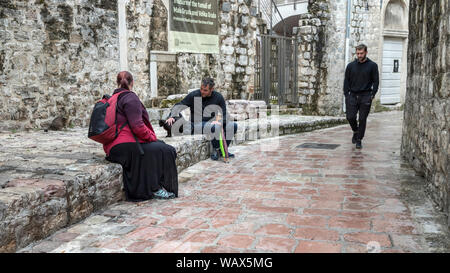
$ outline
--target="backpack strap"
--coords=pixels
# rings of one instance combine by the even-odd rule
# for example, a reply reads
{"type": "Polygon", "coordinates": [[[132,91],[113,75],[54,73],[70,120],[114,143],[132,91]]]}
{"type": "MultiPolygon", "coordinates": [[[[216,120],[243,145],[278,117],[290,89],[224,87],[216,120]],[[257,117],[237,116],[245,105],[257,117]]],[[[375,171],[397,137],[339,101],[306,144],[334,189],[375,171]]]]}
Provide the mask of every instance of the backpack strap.
{"type": "MultiPolygon", "coordinates": [[[[141,156],[144,155],[144,151],[139,141],[138,140],[138,139],[131,129],[130,127],[130,130],[135,140],[139,150],[141,156]]],[[[128,121],[127,121],[121,126],[120,131],[128,124],[128,121]]]]}
{"type": "MultiPolygon", "coordinates": [[[[130,126],[130,130],[135,140],[139,150],[141,156],[145,155],[144,154],[144,151],[141,145],[136,136],[133,132],[130,126]]],[[[116,127],[116,138],[119,132],[118,130],[117,117],[118,106],[119,96],[116,102],[116,121],[115,119],[116,127]]],[[[124,93],[130,92],[132,91],[127,90],[121,91],[113,95],[117,95],[118,96],[124,93]]],[[[128,120],[120,127],[120,131],[128,124],[128,120]]]]}
{"type": "Polygon", "coordinates": [[[116,110],[115,117],[115,125],[116,130],[115,133],[115,137],[117,137],[120,131],[126,126],[127,122],[126,122],[121,126],[120,130],[118,130],[118,126],[117,117],[118,106],[119,96],[124,93],[131,92],[127,90],[123,90],[125,91],[121,91],[113,95],[117,96],[116,105],[115,112],[116,110]]]}
{"type": "Polygon", "coordinates": [[[144,154],[144,151],[142,147],[135,134],[134,134],[131,129],[130,127],[131,132],[132,132],[133,136],[134,137],[136,142],[141,156],[145,155],[144,154]]]}

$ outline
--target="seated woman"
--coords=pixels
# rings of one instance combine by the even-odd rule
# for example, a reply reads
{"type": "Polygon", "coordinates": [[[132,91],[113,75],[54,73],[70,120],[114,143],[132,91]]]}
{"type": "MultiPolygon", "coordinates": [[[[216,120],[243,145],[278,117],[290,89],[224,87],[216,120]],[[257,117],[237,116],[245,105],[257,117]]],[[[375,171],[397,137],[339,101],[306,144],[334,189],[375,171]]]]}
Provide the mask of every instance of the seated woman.
{"type": "Polygon", "coordinates": [[[157,139],[149,119],[148,113],[138,97],[135,93],[131,91],[133,87],[133,77],[128,71],[122,71],[117,76],[118,89],[114,90],[114,94],[123,91],[128,91],[119,95],[117,103],[117,123],[121,129],[124,124],[126,124],[119,133],[116,139],[103,147],[108,161],[121,164],[123,171],[123,180],[127,201],[144,201],[152,198],[165,199],[173,198],[178,196],[178,179],[176,163],[176,152],[175,148],[157,139]]]}

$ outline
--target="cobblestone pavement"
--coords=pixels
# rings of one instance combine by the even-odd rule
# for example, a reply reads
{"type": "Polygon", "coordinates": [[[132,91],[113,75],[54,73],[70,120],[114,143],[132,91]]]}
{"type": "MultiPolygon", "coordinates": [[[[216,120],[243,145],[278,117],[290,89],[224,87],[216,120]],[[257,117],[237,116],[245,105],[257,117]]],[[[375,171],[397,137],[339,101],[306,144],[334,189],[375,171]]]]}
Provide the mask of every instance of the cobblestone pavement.
{"type": "Polygon", "coordinates": [[[371,114],[362,150],[356,150],[351,142],[352,132],[348,125],[313,132],[254,142],[230,148],[237,155],[229,164],[205,160],[180,173],[180,197],[172,200],[152,200],[139,203],[121,202],[91,216],[79,223],[62,230],[50,237],[26,247],[18,252],[292,252],[449,252],[450,242],[445,217],[435,209],[423,190],[424,179],[416,176],[411,168],[401,160],[400,149],[402,112],[371,114]],[[297,148],[304,143],[340,144],[335,150],[297,148]]]}

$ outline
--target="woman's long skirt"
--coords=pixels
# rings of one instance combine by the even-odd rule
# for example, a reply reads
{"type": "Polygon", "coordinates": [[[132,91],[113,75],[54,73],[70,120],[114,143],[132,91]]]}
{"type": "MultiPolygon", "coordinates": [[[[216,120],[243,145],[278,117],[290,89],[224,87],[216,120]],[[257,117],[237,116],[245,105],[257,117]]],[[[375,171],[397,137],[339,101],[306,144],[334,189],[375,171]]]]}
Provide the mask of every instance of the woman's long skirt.
{"type": "Polygon", "coordinates": [[[121,164],[123,171],[123,180],[127,201],[144,201],[152,198],[152,193],[163,187],[169,192],[173,192],[178,198],[178,177],[176,163],[176,149],[170,145],[166,144],[159,140],[155,142],[145,143],[140,143],[144,151],[144,155],[140,154],[137,143],[124,143],[114,146],[110,151],[110,155],[106,158],[108,161],[121,164]]]}

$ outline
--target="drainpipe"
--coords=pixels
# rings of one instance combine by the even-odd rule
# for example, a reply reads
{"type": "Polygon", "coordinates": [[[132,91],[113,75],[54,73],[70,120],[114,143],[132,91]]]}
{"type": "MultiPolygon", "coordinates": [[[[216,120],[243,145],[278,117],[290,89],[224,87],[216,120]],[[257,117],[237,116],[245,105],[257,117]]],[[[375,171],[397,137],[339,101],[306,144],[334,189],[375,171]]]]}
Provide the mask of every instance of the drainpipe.
{"type": "Polygon", "coordinates": [[[273,9],[272,0],[270,0],[270,33],[272,36],[273,32],[273,9]]]}
{"type": "Polygon", "coordinates": [[[119,0],[118,3],[118,13],[119,27],[118,25],[119,31],[119,43],[120,69],[121,71],[126,70],[128,70],[128,59],[127,61],[128,55],[127,35],[126,16],[126,6],[128,2],[128,0],[119,0]]]}
{"type": "Polygon", "coordinates": [[[347,0],[347,8],[346,25],[346,29],[345,48],[345,67],[349,59],[349,55],[350,37],[350,30],[351,24],[350,20],[351,14],[352,0],[347,0]]]}
{"type": "MultiPolygon", "coordinates": [[[[349,59],[349,55],[350,37],[350,25],[351,27],[350,18],[351,14],[352,0],[347,0],[347,7],[346,26],[346,32],[345,45],[344,64],[344,72],[347,65],[347,63],[349,59]]],[[[346,112],[345,97],[343,99],[343,111],[346,112]]]]}

